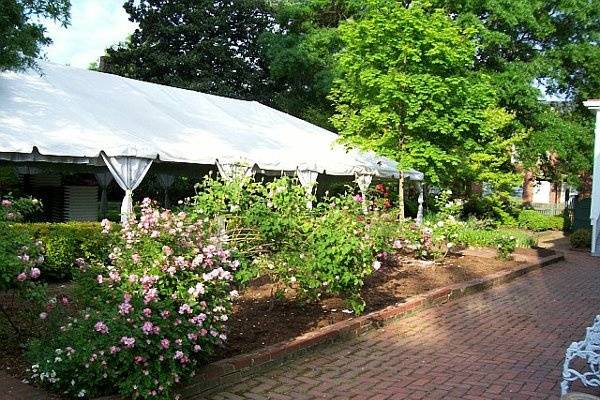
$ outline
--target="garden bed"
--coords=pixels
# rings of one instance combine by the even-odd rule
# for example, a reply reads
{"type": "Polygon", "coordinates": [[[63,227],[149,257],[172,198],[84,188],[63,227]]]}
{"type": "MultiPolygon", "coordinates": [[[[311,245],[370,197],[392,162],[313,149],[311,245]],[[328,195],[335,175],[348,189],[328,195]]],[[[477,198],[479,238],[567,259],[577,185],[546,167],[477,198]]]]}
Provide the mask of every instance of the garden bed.
{"type": "MultiPolygon", "coordinates": [[[[230,332],[227,347],[214,355],[213,359],[216,360],[250,352],[262,347],[294,338],[308,332],[354,317],[346,308],[342,299],[334,297],[323,299],[319,303],[305,304],[294,301],[289,297],[274,300],[271,294],[276,288],[263,278],[253,282],[243,293],[234,306],[234,312],[229,323],[230,332]]],[[[498,272],[512,269],[529,261],[555,254],[552,250],[537,248],[533,249],[517,249],[514,260],[504,261],[493,258],[496,252],[492,249],[469,249],[462,254],[453,254],[438,262],[426,261],[395,257],[387,261],[380,270],[366,280],[361,294],[367,304],[365,314],[403,301],[408,298],[435,289],[491,275],[498,272]]]]}
{"type": "MultiPolygon", "coordinates": [[[[227,346],[212,356],[213,361],[251,352],[269,345],[285,341],[322,327],[355,317],[345,306],[342,299],[334,297],[326,298],[317,303],[304,303],[293,300],[293,292],[276,299],[272,294],[277,288],[266,279],[257,279],[245,288],[234,306],[234,311],[229,323],[229,336],[227,346]]],[[[362,291],[362,295],[367,304],[366,312],[372,312],[403,301],[408,298],[435,289],[487,276],[502,271],[513,269],[529,261],[555,254],[551,249],[518,249],[514,260],[504,261],[493,258],[495,251],[491,249],[468,249],[458,254],[451,254],[441,261],[424,261],[403,257],[391,257],[378,272],[367,279],[362,291]]],[[[27,365],[22,358],[17,339],[3,340],[0,350],[0,367],[11,375],[21,379],[28,379],[27,365]]],[[[69,291],[69,286],[53,285],[50,290],[56,294],[62,294],[69,291]]],[[[2,334],[6,339],[10,337],[9,327],[1,326],[2,334]]]]}

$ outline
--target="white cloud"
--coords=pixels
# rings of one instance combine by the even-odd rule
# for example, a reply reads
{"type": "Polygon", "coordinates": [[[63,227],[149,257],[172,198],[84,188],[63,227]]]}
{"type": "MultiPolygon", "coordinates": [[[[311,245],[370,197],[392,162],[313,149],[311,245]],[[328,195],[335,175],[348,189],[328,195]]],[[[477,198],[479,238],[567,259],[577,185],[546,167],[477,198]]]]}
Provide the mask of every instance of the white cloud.
{"type": "Polygon", "coordinates": [[[45,22],[48,32],[48,36],[52,38],[53,44],[46,48],[46,56],[51,62],[85,68],[92,62],[97,60],[103,54],[106,48],[125,40],[134,30],[136,25],[128,20],[128,15],[122,7],[124,0],[73,0],[71,11],[71,25],[65,28],[51,21],[45,22]]]}

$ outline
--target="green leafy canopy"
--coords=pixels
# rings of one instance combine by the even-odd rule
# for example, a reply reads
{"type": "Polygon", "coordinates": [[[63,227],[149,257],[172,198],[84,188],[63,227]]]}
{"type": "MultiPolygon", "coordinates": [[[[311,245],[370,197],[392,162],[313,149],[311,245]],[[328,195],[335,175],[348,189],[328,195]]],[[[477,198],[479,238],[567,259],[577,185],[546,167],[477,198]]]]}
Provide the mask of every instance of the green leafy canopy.
{"type": "Polygon", "coordinates": [[[399,161],[401,169],[416,168],[424,172],[427,180],[436,184],[448,185],[462,175],[475,178],[487,171],[481,160],[487,158],[500,156],[505,161],[509,155],[509,142],[499,136],[497,131],[511,121],[511,116],[497,105],[495,91],[488,76],[473,71],[477,48],[476,29],[459,27],[442,9],[430,11],[420,3],[412,3],[409,8],[395,1],[372,0],[367,3],[370,7],[361,19],[348,21],[339,28],[344,47],[338,56],[337,75],[331,97],[336,105],[336,114],[331,120],[347,143],[376,151],[399,161]],[[476,165],[468,164],[464,160],[472,160],[476,165]]]}
{"type": "Polygon", "coordinates": [[[36,66],[35,60],[40,56],[42,47],[49,45],[52,41],[46,34],[46,28],[39,21],[45,18],[59,22],[66,27],[69,21],[70,0],[0,0],[0,70],[20,70],[36,66]]]}

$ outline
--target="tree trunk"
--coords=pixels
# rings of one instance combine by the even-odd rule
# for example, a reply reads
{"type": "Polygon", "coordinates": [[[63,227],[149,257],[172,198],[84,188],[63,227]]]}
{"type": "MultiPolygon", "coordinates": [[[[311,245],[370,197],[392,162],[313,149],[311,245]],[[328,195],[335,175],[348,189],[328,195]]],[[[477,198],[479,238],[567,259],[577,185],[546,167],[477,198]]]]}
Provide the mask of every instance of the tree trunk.
{"type": "Polygon", "coordinates": [[[579,199],[581,199],[590,198],[592,194],[592,176],[590,172],[584,172],[579,175],[581,182],[581,187],[579,191],[579,199]]]}
{"type": "Polygon", "coordinates": [[[526,170],[524,174],[523,185],[523,191],[522,195],[523,205],[528,206],[532,205],[533,199],[533,186],[535,178],[534,173],[530,170],[526,170]]]}
{"type": "Polygon", "coordinates": [[[399,190],[398,197],[399,218],[403,221],[405,213],[404,196],[404,181],[405,179],[402,171],[401,170],[400,175],[398,189],[399,190]]]}

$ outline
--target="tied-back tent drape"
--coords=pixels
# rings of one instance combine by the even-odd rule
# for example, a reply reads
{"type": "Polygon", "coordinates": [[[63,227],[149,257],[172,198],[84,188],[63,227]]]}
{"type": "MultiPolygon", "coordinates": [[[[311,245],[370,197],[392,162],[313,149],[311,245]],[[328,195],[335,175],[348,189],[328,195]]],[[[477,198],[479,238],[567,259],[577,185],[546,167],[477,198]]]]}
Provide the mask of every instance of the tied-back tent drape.
{"type": "MultiPolygon", "coordinates": [[[[304,166],[310,165],[311,173],[350,177],[366,169],[377,178],[399,178],[396,162],[370,152],[348,149],[339,144],[336,134],[284,113],[255,102],[227,98],[125,78],[109,74],[40,62],[40,71],[0,72],[0,160],[17,163],[48,162],[94,166],[101,170],[107,167],[118,184],[126,192],[122,209],[125,218],[131,210],[131,195],[153,164],[217,165],[224,176],[238,173],[239,160],[243,160],[245,170],[265,174],[303,174],[304,166]]],[[[424,176],[418,171],[407,171],[404,177],[420,181],[424,176]]]]}
{"type": "Polygon", "coordinates": [[[95,177],[101,190],[100,209],[100,216],[105,217],[108,210],[108,204],[107,191],[108,187],[112,181],[113,177],[110,171],[105,172],[99,172],[95,173],[95,177]]]}
{"type": "Polygon", "coordinates": [[[307,208],[312,209],[312,202],[311,198],[315,187],[317,183],[318,175],[318,169],[316,166],[312,167],[300,166],[296,172],[299,182],[305,191],[307,198],[307,203],[306,201],[307,208]]]}
{"type": "Polygon", "coordinates": [[[175,180],[175,176],[170,174],[162,173],[156,174],[157,180],[159,185],[163,191],[163,205],[166,209],[170,208],[169,189],[174,184],[175,180]]]}
{"type": "Polygon", "coordinates": [[[121,222],[126,223],[133,213],[133,192],[141,183],[152,164],[152,160],[150,159],[126,156],[109,157],[102,153],[103,159],[116,182],[125,191],[125,195],[121,209],[121,222]]]}

